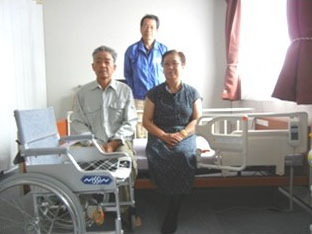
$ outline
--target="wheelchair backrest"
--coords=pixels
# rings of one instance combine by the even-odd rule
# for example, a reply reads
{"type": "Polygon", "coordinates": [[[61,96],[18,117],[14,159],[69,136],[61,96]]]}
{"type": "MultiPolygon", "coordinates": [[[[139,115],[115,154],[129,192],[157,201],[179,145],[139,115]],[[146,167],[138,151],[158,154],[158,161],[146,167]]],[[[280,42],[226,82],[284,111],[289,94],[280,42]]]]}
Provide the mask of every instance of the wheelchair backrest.
{"type": "MultiPolygon", "coordinates": [[[[23,156],[23,149],[44,148],[55,147],[59,146],[59,135],[57,130],[55,117],[53,107],[49,107],[47,108],[28,110],[15,110],[14,113],[18,131],[18,141],[20,145],[20,152],[23,156]]],[[[63,160],[57,155],[47,155],[43,156],[35,156],[27,157],[26,164],[52,164],[59,163],[63,160]]]]}

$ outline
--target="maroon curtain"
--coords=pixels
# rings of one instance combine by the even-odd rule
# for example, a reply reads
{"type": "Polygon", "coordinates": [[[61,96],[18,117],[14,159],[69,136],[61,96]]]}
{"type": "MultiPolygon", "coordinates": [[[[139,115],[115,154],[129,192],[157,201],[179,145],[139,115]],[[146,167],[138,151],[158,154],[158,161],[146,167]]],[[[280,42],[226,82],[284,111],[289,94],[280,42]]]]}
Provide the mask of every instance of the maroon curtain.
{"type": "Polygon", "coordinates": [[[283,67],[272,95],[274,97],[282,100],[293,101],[299,104],[312,104],[312,0],[287,0],[287,12],[289,33],[291,42],[287,52],[283,67]]]}
{"type": "Polygon", "coordinates": [[[239,44],[240,32],[241,8],[241,0],[227,0],[226,23],[226,50],[227,66],[224,81],[224,88],[222,94],[222,99],[227,100],[240,100],[241,96],[240,77],[237,69],[238,59],[239,44]]]}

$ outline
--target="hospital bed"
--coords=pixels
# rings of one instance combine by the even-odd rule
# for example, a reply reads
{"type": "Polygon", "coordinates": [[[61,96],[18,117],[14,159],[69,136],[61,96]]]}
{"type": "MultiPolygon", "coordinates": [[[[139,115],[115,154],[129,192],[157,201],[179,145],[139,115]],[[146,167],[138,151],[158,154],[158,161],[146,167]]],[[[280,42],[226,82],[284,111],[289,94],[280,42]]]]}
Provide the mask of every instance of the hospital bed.
{"type": "MultiPolygon", "coordinates": [[[[305,186],[309,184],[307,169],[306,157],[308,128],[307,123],[307,115],[305,112],[285,113],[253,113],[253,108],[209,108],[203,110],[203,116],[198,123],[196,131],[198,135],[202,135],[197,138],[198,152],[204,151],[204,153],[198,156],[198,166],[196,178],[194,184],[195,187],[261,186],[285,186],[292,185],[305,186]],[[233,144],[232,147],[236,152],[225,151],[217,152],[219,154],[212,156],[215,152],[208,143],[211,140],[215,147],[220,147],[219,141],[225,139],[240,142],[237,145],[233,144]],[[297,136],[293,131],[298,131],[298,139],[290,138],[297,136]],[[229,155],[232,154],[232,157],[224,157],[225,153],[229,155]],[[272,139],[275,139],[274,144],[270,145],[272,139]],[[248,139],[252,141],[248,145],[248,139]],[[262,151],[253,152],[257,149],[262,151]],[[246,159],[248,153],[250,158],[246,159]],[[271,147],[266,147],[267,143],[271,147]],[[244,147],[238,151],[239,147],[244,147]],[[246,118],[247,122],[242,120],[246,118]],[[246,137],[250,135],[250,139],[246,137]]],[[[139,172],[139,176],[136,180],[135,187],[141,189],[150,189],[155,187],[149,178],[147,159],[145,153],[145,148],[147,139],[134,139],[134,144],[139,172]]],[[[60,131],[66,132],[70,132],[70,117],[72,112],[69,112],[66,120],[61,123],[60,131]]],[[[223,148],[226,145],[220,144],[223,148]]]]}
{"type": "MultiPolygon", "coordinates": [[[[307,123],[307,114],[299,112],[295,113],[253,113],[253,108],[213,108],[203,110],[203,116],[198,123],[196,128],[198,152],[197,157],[198,166],[193,186],[198,188],[217,187],[233,187],[268,186],[275,187],[289,198],[289,209],[293,209],[293,201],[297,201],[293,195],[293,186],[308,186],[309,182],[308,170],[306,157],[308,128],[307,123]]],[[[142,139],[138,138],[134,140],[134,145],[139,173],[135,183],[135,189],[155,189],[156,187],[150,179],[148,171],[148,165],[145,150],[147,139],[142,139]]],[[[70,112],[66,120],[67,125],[63,124],[66,128],[70,129],[70,112]]]]}
{"type": "Polygon", "coordinates": [[[275,166],[275,174],[280,175],[284,175],[285,171],[285,165],[286,157],[295,159],[297,155],[302,155],[307,152],[308,122],[307,114],[304,112],[298,112],[294,113],[268,113],[229,115],[207,115],[200,118],[196,127],[196,132],[197,136],[201,136],[206,140],[209,145],[209,151],[214,152],[206,157],[198,154],[198,167],[218,169],[225,171],[241,171],[250,166],[275,166]],[[265,118],[278,118],[282,119],[283,117],[288,124],[288,129],[271,129],[261,130],[253,128],[255,121],[265,118]],[[229,131],[226,129],[216,131],[215,126],[225,122],[230,123],[232,128],[229,131]]]}
{"type": "MultiPolygon", "coordinates": [[[[104,153],[92,136],[67,136],[60,139],[56,126],[53,108],[35,109],[37,110],[18,110],[14,111],[18,132],[19,153],[15,161],[21,165],[21,172],[17,172],[0,181],[0,233],[20,234],[69,233],[84,234],[94,226],[101,226],[100,230],[105,227],[104,219],[107,214],[111,213],[114,220],[109,233],[122,234],[123,230],[121,219],[121,206],[127,206],[133,209],[135,204],[131,176],[132,160],[126,153],[104,153]],[[126,201],[119,201],[119,190],[123,187],[128,187],[130,192],[130,199],[126,201]],[[95,147],[73,147],[74,143],[87,140],[91,141],[95,147]]],[[[135,225],[135,217],[131,215],[132,229],[135,225]]]]}
{"type": "MultiPolygon", "coordinates": [[[[307,186],[309,183],[309,178],[306,171],[306,157],[308,138],[308,118],[307,113],[303,112],[283,113],[238,113],[242,110],[237,109],[232,112],[229,110],[218,113],[218,109],[213,109],[211,113],[206,112],[199,120],[196,127],[197,141],[197,172],[193,187],[207,187],[260,186],[273,186],[289,198],[289,210],[293,210],[293,202],[300,203],[294,196],[293,189],[295,185],[300,186],[307,186]]],[[[136,188],[146,189],[155,187],[148,178],[148,166],[145,151],[146,139],[134,139],[134,146],[137,153],[137,161],[139,172],[144,176],[136,180],[136,188]]]]}
{"type": "MultiPolygon", "coordinates": [[[[308,124],[308,118],[307,113],[303,112],[283,113],[253,113],[253,108],[215,108],[213,109],[204,109],[203,115],[198,122],[196,127],[197,141],[197,160],[198,166],[194,183],[194,187],[204,188],[202,187],[265,186],[275,187],[283,194],[289,198],[289,210],[293,210],[293,202],[294,202],[306,209],[305,205],[294,194],[294,186],[309,186],[309,175],[306,157],[307,148],[308,124]]],[[[136,153],[139,175],[136,180],[135,189],[154,189],[156,187],[149,178],[147,158],[146,159],[145,150],[147,139],[134,139],[134,146],[136,153]]],[[[67,117],[67,123],[70,125],[70,118],[71,112],[67,117]]],[[[70,130],[70,126],[66,127],[70,130]]]]}
{"type": "MultiPolygon", "coordinates": [[[[289,198],[289,209],[293,208],[293,186],[307,186],[309,183],[306,160],[308,123],[306,113],[252,113],[238,109],[234,110],[221,108],[219,113],[217,107],[210,112],[206,111],[199,121],[196,128],[198,153],[197,158],[198,167],[194,183],[194,187],[200,188],[204,187],[265,186],[277,187],[281,190],[286,187],[287,195],[289,198]]],[[[137,153],[137,162],[139,170],[139,177],[136,181],[136,188],[141,189],[151,189],[155,188],[149,177],[147,161],[145,151],[146,139],[134,139],[134,146],[137,153]]]]}

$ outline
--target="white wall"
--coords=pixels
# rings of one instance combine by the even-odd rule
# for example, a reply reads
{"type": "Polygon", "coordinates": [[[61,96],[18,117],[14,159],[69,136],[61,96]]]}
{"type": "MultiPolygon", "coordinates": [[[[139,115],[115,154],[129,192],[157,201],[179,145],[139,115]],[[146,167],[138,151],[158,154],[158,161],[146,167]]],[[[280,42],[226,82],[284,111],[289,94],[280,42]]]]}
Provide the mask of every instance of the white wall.
{"type": "Polygon", "coordinates": [[[231,107],[231,102],[221,100],[221,96],[225,66],[225,51],[224,26],[226,5],[225,1],[215,0],[160,0],[156,1],[150,0],[87,0],[43,0],[46,58],[48,105],[54,106],[57,118],[64,118],[72,106],[72,97],[78,86],[95,79],[91,66],[92,60],[91,54],[94,48],[102,44],[113,47],[119,55],[117,65],[116,78],[123,78],[123,61],[124,53],[127,47],[140,39],[140,20],[147,13],[156,14],[160,19],[160,25],[158,40],[166,45],[171,49],[177,49],[182,51],[186,54],[187,60],[185,82],[190,83],[198,89],[204,98],[204,107],[231,107]]]}

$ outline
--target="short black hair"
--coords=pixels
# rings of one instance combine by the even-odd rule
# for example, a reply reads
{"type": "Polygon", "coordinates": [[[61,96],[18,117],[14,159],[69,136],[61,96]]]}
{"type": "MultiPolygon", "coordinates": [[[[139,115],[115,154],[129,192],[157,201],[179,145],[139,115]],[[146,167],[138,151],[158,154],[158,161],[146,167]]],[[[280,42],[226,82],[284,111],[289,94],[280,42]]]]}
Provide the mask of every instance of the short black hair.
{"type": "Polygon", "coordinates": [[[141,20],[140,25],[142,28],[144,20],[147,19],[151,19],[156,21],[156,27],[158,30],[160,23],[159,18],[155,15],[150,14],[146,14],[141,20]]]}

